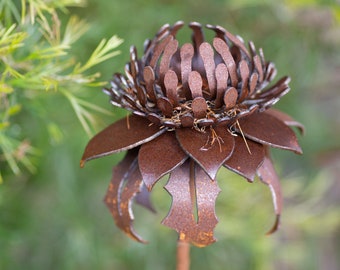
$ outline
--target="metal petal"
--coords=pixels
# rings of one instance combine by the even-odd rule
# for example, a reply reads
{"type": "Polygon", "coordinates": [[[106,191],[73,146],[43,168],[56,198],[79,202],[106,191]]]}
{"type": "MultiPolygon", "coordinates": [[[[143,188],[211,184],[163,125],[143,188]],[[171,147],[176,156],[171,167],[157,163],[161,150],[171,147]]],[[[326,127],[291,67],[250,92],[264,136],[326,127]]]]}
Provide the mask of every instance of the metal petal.
{"type": "Polygon", "coordinates": [[[282,206],[283,202],[282,197],[281,187],[278,176],[277,175],[269,155],[266,155],[262,164],[259,168],[257,172],[258,175],[262,182],[269,186],[272,196],[272,197],[274,208],[276,215],[276,219],[273,226],[266,234],[270,234],[274,232],[278,229],[279,225],[280,218],[282,210],[282,206]]]}
{"type": "Polygon", "coordinates": [[[253,58],[253,62],[257,71],[259,75],[259,82],[262,82],[263,81],[264,73],[263,75],[263,70],[260,58],[258,55],[255,55],[253,58]]]}
{"type": "Polygon", "coordinates": [[[256,172],[258,168],[262,163],[264,159],[265,153],[263,145],[250,140],[244,140],[240,135],[235,138],[235,147],[232,155],[224,164],[224,166],[246,178],[249,182],[253,182],[256,172]]]}
{"type": "Polygon", "coordinates": [[[165,97],[161,97],[157,99],[157,106],[162,112],[166,117],[171,117],[173,112],[173,106],[169,99],[165,97]]]}
{"type": "Polygon", "coordinates": [[[200,119],[206,117],[208,107],[206,101],[203,97],[197,97],[193,99],[192,104],[192,110],[195,118],[200,119]]]}
{"type": "Polygon", "coordinates": [[[112,215],[117,226],[125,232],[131,238],[139,242],[145,242],[140,236],[136,234],[133,228],[133,224],[132,201],[135,196],[140,190],[142,183],[142,178],[138,169],[137,154],[137,148],[129,151],[122,161],[114,168],[112,178],[104,200],[112,215]]]}
{"type": "Polygon", "coordinates": [[[167,97],[174,106],[177,106],[178,102],[177,89],[178,82],[178,78],[176,74],[173,70],[168,70],[165,75],[164,79],[164,83],[167,97]]]}
{"type": "Polygon", "coordinates": [[[290,116],[281,111],[271,108],[263,112],[273,116],[285,123],[286,125],[294,127],[297,127],[301,134],[304,134],[305,130],[304,125],[303,125],[299,122],[295,120],[290,116]]]}
{"type": "Polygon", "coordinates": [[[193,30],[193,34],[192,37],[193,43],[195,47],[195,48],[196,53],[199,49],[199,47],[204,41],[204,36],[202,31],[202,27],[200,23],[196,22],[191,22],[189,25],[189,27],[193,30]]]}
{"type": "MultiPolygon", "coordinates": [[[[241,128],[245,136],[250,139],[263,144],[275,147],[292,151],[301,155],[302,151],[299,145],[295,134],[285,123],[274,117],[268,114],[264,113],[254,113],[250,115],[242,118],[238,120],[241,128]]],[[[242,132],[239,129],[238,132],[242,132]]]]}
{"type": "Polygon", "coordinates": [[[162,223],[167,226],[176,230],[179,234],[179,238],[183,240],[189,241],[198,246],[205,246],[211,244],[216,241],[213,234],[213,231],[218,221],[215,215],[215,201],[220,190],[217,185],[217,181],[212,181],[206,173],[196,164],[192,160],[188,160],[183,164],[175,169],[171,174],[168,182],[165,187],[172,197],[172,206],[167,216],[162,223]],[[197,210],[198,221],[195,220],[194,211],[197,210]],[[197,209],[194,208],[196,203],[197,209]]]}
{"type": "Polygon", "coordinates": [[[154,69],[159,60],[160,57],[163,52],[170,41],[171,41],[175,38],[171,35],[170,35],[166,37],[161,43],[157,44],[152,55],[152,58],[149,65],[154,69]]]}
{"type": "Polygon", "coordinates": [[[190,72],[188,80],[189,86],[191,93],[193,99],[197,97],[203,97],[202,88],[203,83],[202,80],[201,76],[198,71],[193,71],[191,72],[190,72]]]}
{"type": "Polygon", "coordinates": [[[230,87],[225,91],[223,101],[224,99],[225,109],[228,110],[234,107],[238,98],[238,94],[237,90],[233,87],[230,87]]]}
{"type": "Polygon", "coordinates": [[[163,79],[167,70],[169,69],[169,67],[171,60],[172,56],[176,53],[178,46],[178,41],[176,40],[171,40],[166,46],[164,50],[164,52],[160,61],[159,69],[159,73],[162,80],[163,79]]]}
{"type": "Polygon", "coordinates": [[[81,160],[81,166],[83,166],[86,161],[96,158],[108,155],[133,148],[151,140],[163,133],[167,129],[159,129],[159,127],[155,125],[150,125],[150,122],[146,119],[135,115],[131,115],[126,118],[120,120],[112,124],[100,132],[91,139],[87,145],[81,160]]]}
{"type": "Polygon", "coordinates": [[[135,202],[140,205],[144,207],[154,213],[156,213],[156,211],[152,204],[150,197],[150,193],[147,188],[145,184],[143,183],[141,187],[141,189],[139,193],[135,196],[135,202]]]}
{"type": "Polygon", "coordinates": [[[144,182],[148,189],[151,190],[154,184],[163,176],[171,171],[176,167],[183,163],[187,158],[187,154],[183,151],[178,142],[175,136],[175,132],[166,132],[150,142],[142,145],[138,155],[139,167],[144,182]]]}
{"type": "Polygon", "coordinates": [[[213,45],[216,50],[221,56],[226,65],[227,66],[230,77],[231,83],[233,87],[237,87],[238,78],[237,77],[237,70],[235,62],[231,54],[228,46],[222,39],[218,38],[214,38],[213,43],[213,45]]]}
{"type": "Polygon", "coordinates": [[[228,79],[229,75],[227,66],[225,64],[222,63],[218,64],[215,70],[215,74],[217,82],[217,92],[215,102],[216,109],[222,106],[223,104],[223,99],[225,90],[227,87],[228,83],[228,79]]]}
{"type": "Polygon", "coordinates": [[[199,46],[199,51],[203,61],[209,88],[210,93],[211,97],[215,97],[216,89],[215,68],[214,55],[214,51],[210,44],[206,42],[204,42],[199,46]]]}
{"type": "Polygon", "coordinates": [[[191,128],[182,128],[175,131],[178,140],[181,146],[187,154],[193,158],[206,172],[210,177],[211,179],[215,179],[216,174],[221,165],[230,157],[234,148],[234,137],[227,131],[226,127],[221,126],[217,126],[208,130],[209,131],[201,132],[191,128]]]}
{"type": "Polygon", "coordinates": [[[182,46],[180,50],[181,66],[181,76],[184,94],[185,94],[186,98],[190,99],[191,98],[191,94],[189,89],[188,82],[189,74],[191,73],[192,69],[192,59],[194,55],[194,49],[192,45],[192,44],[187,43],[182,46]]]}
{"type": "Polygon", "coordinates": [[[146,86],[146,90],[149,98],[154,102],[156,101],[156,93],[154,87],[155,79],[155,75],[153,70],[150,66],[146,66],[143,71],[143,75],[145,82],[146,86]]]}

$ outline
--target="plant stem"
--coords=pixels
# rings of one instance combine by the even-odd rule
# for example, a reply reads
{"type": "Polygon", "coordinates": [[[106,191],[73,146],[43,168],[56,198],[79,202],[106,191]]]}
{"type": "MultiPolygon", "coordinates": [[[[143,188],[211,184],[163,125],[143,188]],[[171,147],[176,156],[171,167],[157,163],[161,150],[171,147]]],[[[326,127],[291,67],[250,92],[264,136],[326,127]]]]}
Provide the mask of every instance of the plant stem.
{"type": "Polygon", "coordinates": [[[181,236],[178,240],[177,245],[177,263],[176,270],[189,270],[190,266],[190,244],[188,241],[184,240],[181,239],[181,236]]]}

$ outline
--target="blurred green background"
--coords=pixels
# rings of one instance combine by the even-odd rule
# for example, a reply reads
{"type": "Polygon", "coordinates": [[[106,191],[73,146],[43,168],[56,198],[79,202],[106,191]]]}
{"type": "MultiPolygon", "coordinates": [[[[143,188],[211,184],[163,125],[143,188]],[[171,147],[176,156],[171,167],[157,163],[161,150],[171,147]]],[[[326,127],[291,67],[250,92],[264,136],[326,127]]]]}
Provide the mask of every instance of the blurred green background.
{"type": "MultiPolygon", "coordinates": [[[[141,56],[144,40],[152,37],[163,24],[180,20],[222,25],[232,33],[242,36],[245,41],[253,40],[257,48],[262,47],[266,58],[274,62],[278,70],[277,79],[285,75],[291,76],[291,92],[276,105],[306,126],[306,136],[298,136],[305,155],[299,156],[287,152],[274,150],[273,155],[283,188],[285,204],[280,231],[271,236],[264,236],[274,220],[270,191],[258,181],[252,184],[224,169],[220,170],[218,180],[222,191],[219,196],[216,209],[219,220],[216,230],[217,243],[205,248],[191,248],[191,269],[256,269],[260,270],[277,269],[335,270],[340,268],[340,136],[340,5],[339,1],[306,0],[302,1],[210,0],[147,0],[125,1],[89,0],[84,7],[73,7],[60,14],[63,24],[74,13],[89,23],[89,29],[72,48],[72,52],[81,61],[86,61],[101,39],[117,35],[125,41],[119,48],[121,54],[99,65],[95,70],[102,74],[102,80],[109,80],[114,72],[123,72],[125,63],[129,60],[129,46],[135,44],[141,56]]],[[[40,110],[34,108],[19,113],[14,120],[40,154],[33,159],[37,170],[33,173],[23,169],[20,175],[15,175],[7,168],[5,163],[0,163],[3,182],[0,186],[0,269],[151,269],[174,269],[177,234],[160,223],[167,213],[171,200],[167,192],[163,189],[166,179],[161,180],[155,187],[152,198],[158,214],[154,215],[135,205],[135,229],[150,243],[143,245],[132,241],[116,228],[110,214],[102,201],[111,177],[111,168],[122,158],[120,154],[89,162],[84,169],[79,169],[79,160],[89,137],[82,127],[69,104],[54,93],[41,93],[40,105],[61,131],[60,140],[52,140],[46,129],[46,122],[39,117],[40,110]]],[[[96,114],[99,119],[97,132],[126,113],[111,107],[106,96],[101,91],[101,87],[83,90],[84,99],[113,112],[111,116],[96,114]]]]}

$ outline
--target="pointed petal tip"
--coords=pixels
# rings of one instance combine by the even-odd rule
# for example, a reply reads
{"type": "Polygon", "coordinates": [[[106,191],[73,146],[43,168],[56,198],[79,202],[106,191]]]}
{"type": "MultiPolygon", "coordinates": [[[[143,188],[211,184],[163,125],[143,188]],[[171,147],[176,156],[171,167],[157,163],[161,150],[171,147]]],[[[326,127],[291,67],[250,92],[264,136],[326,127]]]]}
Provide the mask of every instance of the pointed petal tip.
{"type": "Polygon", "coordinates": [[[83,168],[85,166],[86,160],[82,159],[80,162],[80,168],[83,168]]]}
{"type": "Polygon", "coordinates": [[[140,243],[144,244],[148,244],[148,241],[145,240],[140,237],[140,236],[133,232],[129,232],[132,234],[128,234],[129,237],[134,240],[140,243]]]}
{"type": "Polygon", "coordinates": [[[276,217],[275,221],[272,227],[266,234],[268,236],[272,234],[278,230],[280,223],[280,214],[277,214],[276,217]]]}
{"type": "Polygon", "coordinates": [[[296,153],[302,155],[303,153],[303,151],[301,147],[299,145],[295,152],[296,153]]]}
{"type": "Polygon", "coordinates": [[[150,184],[144,182],[146,187],[149,192],[151,192],[153,187],[153,186],[154,185],[150,184]]]}

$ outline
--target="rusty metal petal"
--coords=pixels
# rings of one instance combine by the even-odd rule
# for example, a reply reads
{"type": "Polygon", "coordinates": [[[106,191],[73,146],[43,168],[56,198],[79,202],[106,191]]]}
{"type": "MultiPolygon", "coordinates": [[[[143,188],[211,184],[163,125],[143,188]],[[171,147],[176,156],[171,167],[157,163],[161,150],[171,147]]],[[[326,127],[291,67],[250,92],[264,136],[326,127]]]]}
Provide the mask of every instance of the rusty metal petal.
{"type": "Polygon", "coordinates": [[[231,155],[234,148],[234,137],[229,133],[225,127],[221,126],[217,126],[208,130],[204,132],[201,132],[191,128],[183,128],[175,130],[176,136],[180,144],[184,151],[196,161],[206,172],[211,178],[211,179],[215,179],[217,172],[220,167],[231,155]]]}
{"type": "Polygon", "coordinates": [[[227,66],[225,64],[222,63],[218,64],[215,70],[215,74],[217,82],[217,91],[216,95],[215,104],[216,108],[220,108],[223,104],[222,100],[223,101],[225,89],[227,89],[228,83],[228,79],[229,75],[227,66]]]}
{"type": "Polygon", "coordinates": [[[165,129],[161,129],[154,125],[150,125],[150,123],[147,119],[134,115],[130,115],[129,117],[120,120],[112,124],[100,132],[91,139],[87,145],[81,160],[81,166],[83,166],[86,161],[96,158],[108,155],[133,148],[139,145],[149,141],[153,139],[161,134],[167,130],[165,129]]]}
{"type": "Polygon", "coordinates": [[[204,42],[200,45],[199,50],[200,54],[202,58],[204,65],[210,93],[211,97],[215,97],[216,88],[215,69],[214,55],[214,51],[210,44],[206,42],[204,42]]]}
{"type": "Polygon", "coordinates": [[[238,97],[238,93],[236,89],[234,87],[230,87],[225,91],[223,100],[224,100],[226,110],[232,109],[235,105],[238,97]]]}
{"type": "Polygon", "coordinates": [[[156,211],[153,205],[152,204],[150,197],[150,193],[147,188],[145,184],[143,183],[141,187],[140,192],[136,194],[135,198],[135,202],[140,205],[144,207],[154,213],[156,213],[156,211]]]}
{"type": "Polygon", "coordinates": [[[268,114],[264,113],[254,113],[238,120],[242,130],[245,136],[250,139],[263,144],[275,147],[292,151],[301,155],[302,151],[297,140],[295,133],[288,126],[278,119],[268,114]]]}
{"type": "Polygon", "coordinates": [[[139,168],[143,178],[143,180],[148,189],[151,190],[154,184],[163,176],[171,171],[176,167],[183,163],[187,158],[187,154],[183,151],[178,142],[175,136],[175,132],[166,132],[150,142],[143,144],[140,149],[138,157],[139,163],[139,168]]]}
{"type": "Polygon", "coordinates": [[[237,70],[236,65],[228,46],[224,41],[219,38],[214,38],[213,43],[213,45],[217,52],[220,54],[228,69],[229,74],[230,76],[231,84],[233,87],[237,87],[238,78],[237,77],[237,70]]]}
{"type": "Polygon", "coordinates": [[[183,240],[189,241],[198,246],[206,246],[216,241],[213,234],[213,231],[218,221],[215,215],[215,202],[220,190],[217,185],[217,181],[212,181],[208,175],[196,164],[192,160],[188,160],[183,164],[175,169],[171,174],[168,182],[165,187],[172,197],[172,205],[167,217],[163,220],[163,224],[175,230],[179,233],[179,238],[183,240]],[[197,220],[196,222],[194,212],[197,211],[197,220]],[[197,208],[195,210],[195,203],[197,208]]]}
{"type": "Polygon", "coordinates": [[[290,116],[281,111],[271,108],[265,111],[265,113],[267,113],[275,117],[285,123],[286,125],[298,128],[298,129],[302,135],[305,131],[304,125],[303,125],[299,122],[295,120],[290,116]]]}
{"type": "Polygon", "coordinates": [[[264,159],[263,163],[262,164],[259,168],[257,172],[258,175],[262,182],[269,186],[272,196],[273,203],[275,212],[276,214],[276,219],[273,226],[266,234],[270,234],[274,232],[278,229],[282,210],[282,206],[283,202],[282,197],[281,187],[278,176],[277,175],[274,167],[270,158],[268,154],[267,154],[264,159]]]}
{"type": "Polygon", "coordinates": [[[258,168],[262,163],[264,159],[265,153],[263,145],[250,140],[244,140],[240,135],[235,138],[235,147],[232,155],[224,164],[224,166],[246,178],[249,182],[253,182],[256,172],[258,168]]]}
{"type": "Polygon", "coordinates": [[[142,242],[146,242],[133,230],[133,219],[134,219],[131,206],[134,197],[140,190],[143,182],[138,168],[137,155],[137,149],[129,150],[124,158],[114,169],[112,178],[104,200],[112,215],[117,226],[125,232],[128,236],[137,241],[142,242]]]}

